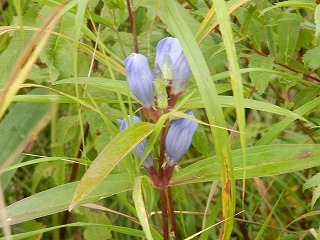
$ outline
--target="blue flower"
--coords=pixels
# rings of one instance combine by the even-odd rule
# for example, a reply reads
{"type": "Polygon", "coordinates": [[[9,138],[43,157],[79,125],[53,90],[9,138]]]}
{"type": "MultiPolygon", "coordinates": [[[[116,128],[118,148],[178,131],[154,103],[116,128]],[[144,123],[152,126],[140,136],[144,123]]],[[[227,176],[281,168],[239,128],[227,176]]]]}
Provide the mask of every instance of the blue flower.
{"type": "MultiPolygon", "coordinates": [[[[189,119],[182,118],[178,118],[172,122],[172,124],[167,134],[166,141],[166,148],[167,162],[171,165],[175,165],[179,159],[183,156],[190,147],[193,135],[198,126],[198,123],[189,119]]],[[[185,112],[190,118],[195,118],[192,111],[190,110],[185,112]]]]}
{"type": "MultiPolygon", "coordinates": [[[[146,144],[146,140],[144,140],[136,147],[135,151],[136,150],[139,161],[140,160],[143,154],[146,144]]],[[[144,166],[144,167],[148,168],[153,165],[154,165],[153,162],[151,155],[152,154],[149,154],[143,164],[144,166]]],[[[120,132],[124,130],[129,126],[125,118],[122,120],[118,120],[118,121],[120,125],[120,132]]],[[[129,114],[128,119],[131,125],[135,123],[142,122],[140,118],[136,116],[130,116],[129,114]]],[[[134,151],[132,151],[132,154],[134,154],[134,151]]]]}
{"type": "Polygon", "coordinates": [[[183,88],[188,80],[191,74],[191,70],[178,39],[170,37],[168,37],[161,40],[158,44],[156,48],[155,73],[157,76],[160,72],[165,80],[172,80],[173,93],[181,92],[183,88]]]}
{"type": "Polygon", "coordinates": [[[128,84],[130,89],[135,96],[139,99],[143,106],[150,107],[154,105],[154,88],[153,84],[154,78],[150,69],[147,58],[141,54],[133,53],[125,59],[124,63],[126,66],[126,72],[128,84]]]}

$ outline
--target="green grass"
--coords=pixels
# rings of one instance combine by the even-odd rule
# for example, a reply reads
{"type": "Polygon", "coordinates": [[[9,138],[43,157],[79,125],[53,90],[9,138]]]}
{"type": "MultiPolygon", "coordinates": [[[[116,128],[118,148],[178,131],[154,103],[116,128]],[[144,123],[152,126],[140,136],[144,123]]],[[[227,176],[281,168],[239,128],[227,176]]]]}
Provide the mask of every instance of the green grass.
{"type": "Polygon", "coordinates": [[[131,1],[135,16],[135,22],[130,21],[126,0],[84,1],[4,1],[0,10],[0,173],[0,224],[3,229],[0,239],[66,239],[78,235],[86,239],[163,239],[162,206],[158,191],[135,155],[130,153],[144,137],[149,139],[142,159],[151,153],[155,161],[161,157],[160,141],[162,130],[174,117],[184,117],[183,110],[192,109],[199,123],[190,149],[178,163],[170,183],[174,213],[169,211],[169,218],[174,216],[177,226],[175,230],[173,221],[168,219],[171,240],[174,229],[181,239],[318,239],[319,225],[319,157],[320,87],[320,61],[318,56],[320,16],[317,5],[308,1],[276,1],[214,0],[210,10],[204,1],[179,1],[171,0],[131,1]],[[140,53],[148,57],[149,65],[153,69],[158,41],[168,36],[178,38],[193,73],[174,109],[167,111],[155,122],[140,108],[139,101],[128,89],[123,60],[135,51],[134,38],[137,42],[140,53]],[[146,122],[135,125],[120,133],[117,120],[129,115],[139,115],[146,122]],[[131,34],[135,24],[136,35],[131,34]]]}

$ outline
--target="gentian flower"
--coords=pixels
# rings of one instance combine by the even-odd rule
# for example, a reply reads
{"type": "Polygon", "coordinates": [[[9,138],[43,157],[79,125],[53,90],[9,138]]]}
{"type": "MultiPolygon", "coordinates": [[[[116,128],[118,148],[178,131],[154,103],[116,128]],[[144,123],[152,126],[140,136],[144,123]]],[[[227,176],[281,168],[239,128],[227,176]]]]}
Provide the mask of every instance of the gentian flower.
{"type": "MultiPolygon", "coordinates": [[[[189,119],[183,118],[178,118],[173,121],[171,126],[167,134],[166,141],[166,150],[167,160],[166,160],[169,165],[175,165],[179,159],[183,156],[190,147],[193,135],[198,126],[198,123],[189,119]]],[[[192,111],[190,109],[184,113],[190,117],[195,118],[192,111]]]]}
{"type": "MultiPolygon", "coordinates": [[[[135,150],[136,150],[139,161],[140,160],[143,154],[146,144],[146,140],[143,140],[136,148],[135,150]]],[[[150,153],[143,163],[144,167],[149,168],[153,165],[154,165],[151,155],[150,153]]],[[[136,116],[130,116],[129,114],[128,119],[131,125],[135,123],[142,122],[140,118],[136,116]]],[[[125,118],[122,120],[118,120],[118,121],[120,124],[120,132],[128,128],[128,125],[126,120],[125,118]]],[[[134,152],[134,151],[132,151],[132,155],[134,152]]]]}
{"type": "Polygon", "coordinates": [[[126,72],[128,84],[130,89],[135,96],[141,101],[142,105],[146,107],[150,107],[154,105],[154,88],[153,84],[154,78],[150,69],[147,58],[141,54],[133,53],[125,59],[124,63],[126,66],[126,72]]]}
{"type": "Polygon", "coordinates": [[[156,48],[155,73],[157,76],[160,72],[165,80],[172,80],[173,93],[180,93],[188,80],[191,74],[191,70],[178,39],[170,37],[168,37],[161,40],[158,44],[156,48]]]}

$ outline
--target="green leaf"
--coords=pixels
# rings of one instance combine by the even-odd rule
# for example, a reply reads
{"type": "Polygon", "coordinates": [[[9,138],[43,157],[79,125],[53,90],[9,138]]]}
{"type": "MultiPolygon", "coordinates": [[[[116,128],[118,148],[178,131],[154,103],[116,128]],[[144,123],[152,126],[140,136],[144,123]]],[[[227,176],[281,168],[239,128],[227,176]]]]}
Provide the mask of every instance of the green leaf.
{"type": "MultiPolygon", "coordinates": [[[[105,212],[103,211],[98,211],[86,208],[79,208],[75,217],[76,221],[83,222],[87,222],[95,224],[102,224],[111,225],[112,223],[105,212]]],[[[107,240],[108,239],[112,239],[112,234],[110,229],[104,227],[104,228],[97,226],[86,226],[83,232],[84,239],[89,240],[103,239],[107,240]]]]}
{"type": "Polygon", "coordinates": [[[271,9],[283,7],[289,7],[304,8],[308,8],[314,10],[317,6],[317,4],[315,3],[311,3],[305,2],[298,0],[300,1],[288,0],[290,1],[279,2],[275,3],[275,5],[271,7],[267,8],[262,11],[262,15],[263,14],[266,12],[271,10],[271,9]]]}
{"type": "Polygon", "coordinates": [[[114,81],[111,79],[104,78],[98,77],[78,77],[77,79],[75,78],[71,78],[65,79],[58,81],[55,83],[56,85],[63,84],[83,84],[98,87],[100,88],[118,92],[124,95],[131,96],[129,97],[133,99],[136,100],[138,99],[133,95],[128,86],[128,85],[127,81],[119,81],[121,80],[114,81]]]}
{"type": "Polygon", "coordinates": [[[195,147],[198,152],[205,156],[209,156],[210,154],[209,143],[208,138],[206,134],[205,129],[203,125],[199,125],[197,129],[194,134],[192,141],[192,145],[195,147]]]}
{"type": "MultiPolygon", "coordinates": [[[[282,115],[290,117],[298,118],[302,120],[306,121],[303,117],[295,112],[286,109],[267,102],[263,102],[255,100],[249,99],[244,99],[244,107],[247,108],[266,112],[276,114],[282,115]]],[[[193,98],[188,101],[188,102],[182,107],[186,109],[199,108],[203,108],[204,106],[203,100],[200,98],[193,98]]],[[[219,100],[223,107],[233,107],[235,106],[234,102],[234,98],[230,96],[219,96],[219,100]]]]}
{"type": "Polygon", "coordinates": [[[279,42],[279,51],[286,64],[289,60],[293,55],[297,42],[299,34],[300,29],[300,25],[301,19],[297,16],[299,15],[289,13],[285,13],[285,15],[278,22],[278,31],[279,39],[281,39],[279,42]]]}
{"type": "MultiPolygon", "coordinates": [[[[279,144],[277,145],[272,145],[258,146],[247,148],[246,174],[246,178],[262,177],[282,174],[286,173],[299,171],[320,165],[319,161],[320,153],[320,146],[315,144],[279,144]]],[[[219,180],[219,166],[216,159],[216,156],[214,156],[197,162],[187,167],[182,169],[174,174],[171,181],[170,185],[176,185],[219,180]]],[[[234,162],[234,171],[236,179],[242,179],[243,175],[243,161],[241,149],[232,151],[234,162]]]]}
{"type": "MultiPolygon", "coordinates": [[[[51,35],[45,47],[41,53],[40,56],[41,61],[47,65],[50,79],[53,84],[58,78],[65,78],[73,76],[73,69],[69,66],[72,66],[72,42],[61,35],[67,36],[71,38],[74,36],[75,29],[74,26],[74,17],[70,14],[67,13],[60,19],[55,29],[58,34],[51,35]]],[[[45,6],[40,12],[36,22],[42,23],[47,16],[49,16],[54,10],[54,8],[45,6]]]]}
{"type": "Polygon", "coordinates": [[[316,175],[311,178],[304,184],[302,188],[304,192],[307,188],[308,189],[312,187],[316,187],[314,186],[320,185],[320,173],[317,173],[316,175]]]}
{"type": "Polygon", "coordinates": [[[320,60],[319,55],[320,57],[320,46],[319,46],[315,48],[307,51],[304,55],[303,57],[303,61],[308,68],[315,69],[320,67],[320,60]]]}
{"type": "Polygon", "coordinates": [[[316,202],[320,197],[320,185],[316,187],[313,192],[311,204],[311,207],[315,207],[314,206],[316,202]]]}
{"type": "MultiPolygon", "coordinates": [[[[268,84],[271,79],[271,73],[263,72],[250,72],[249,75],[256,88],[257,91],[260,95],[263,94],[268,85],[268,84]]],[[[273,61],[274,61],[274,57],[270,55],[267,57],[262,56],[257,54],[255,54],[250,57],[249,67],[255,68],[262,67],[260,68],[272,69],[274,64],[273,61]]]]}
{"type": "MultiPolygon", "coordinates": [[[[234,207],[235,201],[231,201],[235,198],[235,185],[233,173],[233,163],[230,144],[228,137],[228,132],[225,130],[226,124],[221,105],[218,99],[217,90],[211,78],[209,69],[198,45],[187,24],[176,7],[176,3],[172,0],[164,0],[165,3],[167,14],[166,24],[171,27],[176,36],[179,40],[189,64],[196,82],[203,101],[207,117],[209,122],[212,126],[210,127],[218,162],[219,162],[220,172],[220,178],[222,182],[223,213],[225,220],[228,219],[223,226],[228,228],[224,235],[227,239],[233,224],[234,207]],[[223,128],[215,128],[214,125],[222,127],[223,128]]],[[[244,119],[241,113],[241,104],[243,103],[240,99],[238,94],[236,94],[237,115],[240,116],[240,129],[244,129],[242,125],[244,119]]],[[[234,78],[233,91],[237,88],[242,93],[241,83],[238,82],[239,78],[234,78]]],[[[238,61],[232,57],[227,60],[238,61]]],[[[232,66],[236,66],[236,62],[232,62],[232,66]]],[[[225,6],[221,11],[226,12],[225,6]]],[[[232,67],[233,70],[238,71],[237,68],[232,67]]],[[[235,73],[232,77],[239,75],[235,73]]],[[[242,140],[245,139],[241,135],[242,140]]]]}
{"type": "MultiPolygon", "coordinates": [[[[36,134],[47,124],[51,117],[50,112],[49,114],[50,105],[46,104],[18,103],[12,108],[1,122],[0,125],[0,165],[2,169],[21,162],[23,158],[21,154],[28,145],[32,146],[36,134]]],[[[3,174],[0,178],[2,187],[4,190],[15,172],[14,170],[3,174]]],[[[38,89],[30,92],[31,95],[36,94],[40,96],[47,93],[48,91],[42,89],[38,89]]]]}
{"type": "Polygon", "coordinates": [[[320,173],[318,173],[318,174],[314,176],[306,182],[303,186],[303,191],[305,191],[305,190],[313,187],[317,187],[313,190],[312,203],[311,201],[311,206],[314,207],[314,205],[319,198],[320,196],[320,173]]]}
{"type": "MultiPolygon", "coordinates": [[[[99,227],[105,229],[109,229],[112,231],[125,234],[131,236],[142,238],[145,237],[144,233],[140,230],[138,230],[126,227],[103,224],[93,223],[80,222],[76,222],[76,223],[61,225],[56,226],[30,232],[23,233],[17,234],[11,236],[13,240],[20,240],[48,232],[65,227],[99,227]]],[[[0,239],[1,240],[5,240],[6,238],[5,237],[1,238],[0,239]]]]}
{"type": "MultiPolygon", "coordinates": [[[[42,222],[38,222],[34,220],[30,220],[32,221],[28,221],[21,224],[21,228],[23,229],[23,232],[28,232],[28,233],[32,232],[35,233],[44,228],[45,227],[43,223],[42,222]]],[[[27,239],[30,240],[34,240],[41,239],[43,234],[44,233],[40,232],[36,235],[33,235],[33,239],[31,236],[27,239]]],[[[13,239],[16,239],[14,236],[13,239]]]]}
{"type": "MultiPolygon", "coordinates": [[[[296,118],[293,118],[289,116],[287,116],[279,122],[272,126],[272,127],[256,144],[256,146],[261,145],[267,144],[269,143],[282,131],[290,124],[296,120],[296,118]]],[[[307,114],[315,108],[319,107],[320,103],[320,97],[318,97],[298,108],[294,111],[294,113],[302,116],[303,115],[307,114]]]]}
{"type": "Polygon", "coordinates": [[[137,177],[136,178],[134,182],[133,192],[132,195],[137,213],[139,219],[144,232],[146,234],[146,238],[149,240],[153,240],[153,239],[150,228],[147,214],[144,201],[143,198],[142,187],[142,183],[143,177],[139,177],[141,176],[137,177]]]}
{"type": "Polygon", "coordinates": [[[258,240],[262,238],[263,234],[265,231],[271,219],[271,218],[274,214],[280,201],[281,200],[286,189],[284,188],[280,195],[279,196],[276,202],[273,206],[270,212],[264,222],[258,233],[255,237],[255,240],[258,240]]]}
{"type": "Polygon", "coordinates": [[[75,193],[71,204],[70,209],[74,208],[80,201],[98,185],[125,156],[129,153],[142,141],[148,136],[150,135],[154,128],[154,125],[146,122],[141,122],[133,125],[121,132],[105,147],[93,162],[82,178],[79,184],[75,193]]]}
{"type": "Polygon", "coordinates": [[[301,91],[300,90],[297,94],[294,99],[294,108],[296,109],[309,102],[316,98],[320,92],[320,90],[319,88],[315,88],[312,86],[311,86],[303,88],[301,91]]]}
{"type": "MultiPolygon", "coordinates": [[[[7,223],[11,225],[49,215],[67,210],[70,205],[73,195],[79,182],[73,182],[71,183],[65,184],[36,194],[16,202],[6,207],[7,218],[7,223]]],[[[114,175],[110,175],[103,180],[100,184],[83,199],[80,204],[90,203],[99,200],[99,199],[108,197],[112,195],[127,191],[132,190],[133,184],[133,180],[130,175],[122,174],[116,174],[114,175]]],[[[0,223],[1,228],[4,223],[0,223]]]]}
{"type": "MultiPolygon", "coordinates": [[[[21,32],[16,31],[18,32],[14,32],[13,36],[12,36],[6,49],[1,53],[0,58],[0,67],[1,71],[0,78],[0,88],[2,89],[8,79],[10,74],[18,60],[26,45],[21,43],[27,42],[30,39],[32,35],[32,31],[25,31],[24,34],[25,39],[22,38],[21,33],[21,32]]],[[[35,20],[39,9],[38,5],[34,7],[30,8],[23,18],[23,21],[24,25],[29,25],[31,26],[35,24],[35,20]]],[[[6,28],[8,27],[4,27],[2,28],[6,28]]]]}
{"type": "MultiPolygon", "coordinates": [[[[159,17],[162,21],[166,23],[168,19],[167,18],[167,14],[165,6],[165,4],[160,4],[159,9],[156,8],[157,4],[158,4],[158,0],[150,0],[146,1],[140,1],[141,5],[147,8],[147,15],[150,19],[154,19],[155,17],[159,17]]],[[[175,6],[175,7],[179,13],[188,24],[189,27],[193,34],[195,34],[199,27],[199,22],[193,17],[189,14],[189,11],[180,4],[178,2],[174,2],[175,6]]],[[[171,33],[172,33],[172,30],[169,24],[168,27],[167,31],[171,33]]]]}

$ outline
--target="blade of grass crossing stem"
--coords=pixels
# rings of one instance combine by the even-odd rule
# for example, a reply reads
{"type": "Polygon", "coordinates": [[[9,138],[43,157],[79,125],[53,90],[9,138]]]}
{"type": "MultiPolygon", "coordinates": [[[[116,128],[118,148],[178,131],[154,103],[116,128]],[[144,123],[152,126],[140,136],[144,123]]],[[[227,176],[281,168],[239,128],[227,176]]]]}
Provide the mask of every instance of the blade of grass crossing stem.
{"type": "MultiPolygon", "coordinates": [[[[204,40],[214,29],[218,24],[216,13],[214,5],[209,11],[206,16],[198,30],[195,37],[197,41],[200,45],[204,40]]],[[[229,14],[230,14],[236,10],[238,8],[250,0],[231,0],[226,3],[227,5],[229,14]]]]}
{"type": "Polygon", "coordinates": [[[157,122],[156,121],[155,127],[152,133],[149,137],[144,151],[142,156],[140,160],[141,164],[142,165],[145,160],[153,149],[156,142],[157,141],[158,141],[161,130],[166,121],[168,117],[168,114],[165,114],[161,116],[157,122]]]}
{"type": "Polygon", "coordinates": [[[60,5],[48,19],[42,24],[40,28],[41,30],[35,33],[32,39],[25,49],[12,71],[0,96],[0,120],[9,106],[14,96],[19,90],[21,85],[26,79],[34,64],[37,60],[42,50],[45,46],[52,32],[58,21],[60,14],[63,9],[63,5],[60,5]],[[40,40],[42,34],[42,39],[40,40]]]}
{"type": "MultiPolygon", "coordinates": [[[[75,223],[55,226],[53,227],[45,228],[38,230],[12,235],[12,240],[20,240],[25,239],[27,238],[32,239],[31,237],[39,235],[48,232],[50,232],[63,227],[98,227],[110,229],[111,231],[121,233],[130,236],[142,238],[144,237],[144,233],[142,231],[130,228],[118,226],[104,224],[94,223],[77,222],[75,223]]],[[[5,238],[0,238],[0,240],[5,240],[5,238]]]]}
{"type": "Polygon", "coordinates": [[[286,189],[286,187],[285,187],[282,192],[277,201],[271,210],[269,214],[264,222],[263,226],[262,226],[257,235],[255,238],[255,240],[263,239],[262,238],[262,236],[267,227],[268,223],[270,222],[271,218],[275,211],[278,204],[282,198],[282,196],[286,189]]]}
{"type": "MultiPolygon", "coordinates": [[[[216,12],[221,32],[227,55],[228,63],[233,94],[234,96],[235,105],[237,117],[240,132],[240,139],[242,148],[243,158],[243,181],[242,198],[244,202],[245,187],[246,171],[246,134],[245,136],[246,128],[246,124],[244,103],[243,94],[243,88],[241,74],[233,36],[230,16],[228,12],[228,9],[224,0],[214,0],[213,2],[216,12]]],[[[235,204],[237,200],[233,199],[233,204],[235,204]]]]}
{"type": "Polygon", "coordinates": [[[23,27],[23,19],[22,12],[21,1],[19,0],[15,0],[13,1],[15,9],[17,13],[19,21],[20,31],[22,38],[25,44],[26,41],[23,27]]]}
{"type": "Polygon", "coordinates": [[[144,122],[140,123],[136,123],[118,134],[101,152],[96,158],[90,166],[80,181],[75,193],[69,209],[70,210],[73,208],[99,184],[105,177],[109,175],[113,168],[143,140],[150,135],[154,128],[153,124],[144,122]]]}
{"type": "MultiPolygon", "coordinates": [[[[290,124],[296,120],[297,119],[290,116],[286,116],[286,117],[276,124],[254,145],[257,146],[266,145],[269,143],[282,131],[290,124]]],[[[319,106],[320,104],[320,97],[317,98],[311,101],[296,109],[294,112],[295,113],[301,116],[302,116],[308,113],[319,106]]]]}
{"type": "MultiPolygon", "coordinates": [[[[175,5],[176,3],[171,0],[165,0],[167,15],[167,22],[179,40],[185,54],[189,63],[203,100],[207,116],[210,124],[223,127],[226,127],[224,116],[218,96],[216,88],[210,76],[210,72],[203,56],[188,26],[184,21],[175,5]]],[[[222,239],[229,239],[233,225],[234,220],[233,217],[235,209],[235,204],[231,202],[235,199],[235,182],[233,174],[233,166],[229,140],[228,139],[228,132],[224,129],[211,127],[211,131],[214,143],[216,154],[219,164],[220,174],[222,186],[222,194],[223,204],[222,208],[223,218],[225,220],[223,227],[222,239]]]]}
{"type": "MultiPolygon", "coordinates": [[[[79,1],[78,5],[77,6],[77,10],[75,18],[75,27],[76,31],[74,37],[72,53],[73,53],[73,68],[74,76],[77,80],[78,76],[78,48],[81,29],[82,25],[82,21],[83,21],[86,8],[87,1],[79,1]]],[[[83,152],[84,156],[86,154],[85,147],[84,133],[82,120],[81,113],[81,106],[79,102],[77,101],[78,116],[80,132],[81,134],[81,139],[83,148],[83,152]]],[[[80,97],[79,92],[78,81],[75,85],[76,97],[78,100],[80,97]]]]}
{"type": "MultiPolygon", "coordinates": [[[[221,206],[222,198],[219,198],[218,202],[215,205],[206,222],[204,229],[209,227],[213,225],[216,220],[220,210],[221,210],[221,206]]],[[[209,231],[205,231],[200,235],[199,240],[204,240],[209,239],[210,231],[208,230],[209,231]]]]}
{"type": "Polygon", "coordinates": [[[135,180],[133,188],[133,193],[132,193],[135,206],[137,213],[139,219],[143,230],[148,240],[152,240],[153,239],[150,228],[147,215],[143,197],[142,186],[142,181],[144,177],[138,176],[135,180]]]}

